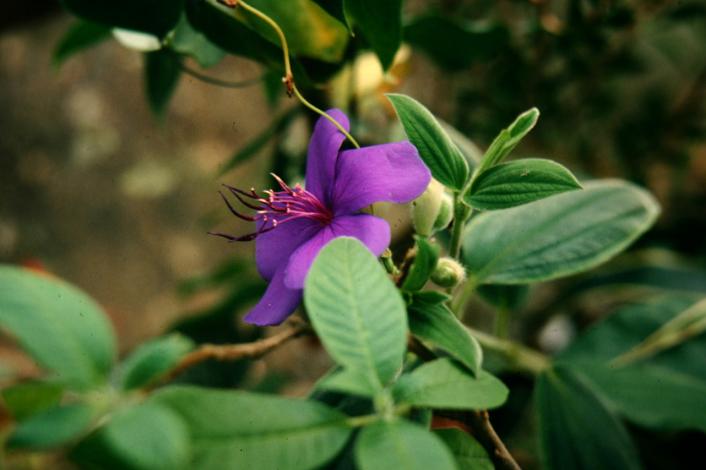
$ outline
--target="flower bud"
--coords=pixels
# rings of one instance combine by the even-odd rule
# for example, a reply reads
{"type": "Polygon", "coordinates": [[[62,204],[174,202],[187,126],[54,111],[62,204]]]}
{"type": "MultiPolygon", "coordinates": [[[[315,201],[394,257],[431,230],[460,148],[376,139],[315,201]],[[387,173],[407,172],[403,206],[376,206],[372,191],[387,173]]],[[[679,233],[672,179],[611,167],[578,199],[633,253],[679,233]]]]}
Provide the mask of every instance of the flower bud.
{"type": "Polygon", "coordinates": [[[441,287],[451,288],[456,286],[465,280],[465,269],[455,260],[448,257],[444,257],[439,260],[436,267],[431,275],[432,282],[441,287]]]}
{"type": "Polygon", "coordinates": [[[411,211],[413,225],[416,233],[423,236],[428,237],[433,234],[436,221],[440,212],[444,195],[444,187],[437,181],[432,179],[426,190],[422,195],[412,202],[411,211]]]}
{"type": "Polygon", "coordinates": [[[447,192],[443,192],[442,198],[439,212],[433,226],[434,231],[442,230],[446,228],[451,222],[453,218],[453,212],[454,208],[453,197],[447,192]]]}

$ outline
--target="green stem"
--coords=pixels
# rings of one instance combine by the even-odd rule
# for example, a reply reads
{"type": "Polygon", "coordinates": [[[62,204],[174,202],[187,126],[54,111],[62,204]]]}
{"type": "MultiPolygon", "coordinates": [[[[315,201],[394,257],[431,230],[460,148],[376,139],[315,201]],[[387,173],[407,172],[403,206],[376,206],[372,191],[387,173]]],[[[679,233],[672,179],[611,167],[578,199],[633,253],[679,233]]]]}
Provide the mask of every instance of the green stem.
{"type": "Polygon", "coordinates": [[[453,312],[460,319],[465,310],[466,306],[474,294],[477,287],[477,283],[475,279],[470,276],[466,281],[461,287],[460,293],[453,299],[452,303],[451,308],[453,312]]]}
{"type": "Polygon", "coordinates": [[[509,337],[510,315],[510,311],[507,307],[503,306],[498,308],[496,312],[495,331],[495,335],[500,338],[506,339],[509,337]]]}
{"type": "Polygon", "coordinates": [[[349,141],[357,148],[361,148],[360,147],[359,143],[352,137],[350,133],[346,131],[344,127],[339,123],[331,116],[324,111],[317,107],[312,104],[302,96],[293,81],[291,84],[291,88],[294,94],[304,106],[319,114],[331,122],[340,132],[344,134],[349,141]]]}
{"type": "Polygon", "coordinates": [[[550,358],[541,353],[516,342],[500,338],[472,328],[466,327],[470,334],[475,337],[482,346],[498,353],[504,357],[510,365],[518,370],[528,372],[536,376],[551,366],[551,362],[550,358]]]}
{"type": "Polygon", "coordinates": [[[462,236],[463,230],[465,223],[471,215],[471,211],[469,207],[463,203],[458,193],[454,194],[454,219],[452,229],[449,251],[450,256],[458,260],[460,256],[462,236]]]}

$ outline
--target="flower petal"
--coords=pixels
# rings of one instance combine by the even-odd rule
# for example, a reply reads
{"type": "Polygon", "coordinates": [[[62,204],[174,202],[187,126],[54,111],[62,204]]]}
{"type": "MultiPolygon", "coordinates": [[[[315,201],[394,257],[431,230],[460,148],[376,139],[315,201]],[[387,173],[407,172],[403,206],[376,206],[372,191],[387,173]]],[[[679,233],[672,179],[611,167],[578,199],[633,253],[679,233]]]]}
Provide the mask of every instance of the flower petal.
{"type": "MultiPolygon", "coordinates": [[[[330,190],[333,184],[336,161],[339,150],[346,137],[327,119],[321,116],[316,124],[309,144],[306,174],[306,189],[326,204],[330,201],[330,190]]],[[[326,112],[348,131],[349,127],[349,121],[345,114],[337,109],[331,109],[326,112]]]]}
{"type": "Polygon", "coordinates": [[[284,270],[280,269],[274,275],[265,293],[259,302],[244,318],[246,322],[260,326],[276,325],[281,323],[290,315],[295,311],[301,300],[303,292],[299,289],[289,289],[283,284],[284,270]]]}
{"type": "Polygon", "coordinates": [[[288,287],[295,289],[303,288],[306,276],[317,254],[328,242],[337,237],[348,236],[359,239],[375,256],[379,256],[388,246],[390,242],[390,227],[384,219],[365,214],[349,215],[336,217],[330,225],[322,230],[313,238],[302,245],[291,256],[285,272],[284,284],[288,287]]]}
{"type": "MultiPolygon", "coordinates": [[[[310,219],[303,218],[284,222],[279,218],[279,227],[260,235],[256,239],[256,262],[259,273],[265,280],[271,280],[280,266],[284,269],[291,254],[305,242],[314,236],[322,228],[321,224],[310,219]]],[[[258,223],[258,230],[262,224],[258,223]]]]}
{"type": "Polygon", "coordinates": [[[337,161],[335,181],[332,196],[332,205],[336,215],[353,213],[376,202],[385,201],[399,203],[409,202],[423,193],[432,178],[430,172],[420,158],[416,149],[410,142],[398,142],[367,147],[341,152],[337,161]]]}

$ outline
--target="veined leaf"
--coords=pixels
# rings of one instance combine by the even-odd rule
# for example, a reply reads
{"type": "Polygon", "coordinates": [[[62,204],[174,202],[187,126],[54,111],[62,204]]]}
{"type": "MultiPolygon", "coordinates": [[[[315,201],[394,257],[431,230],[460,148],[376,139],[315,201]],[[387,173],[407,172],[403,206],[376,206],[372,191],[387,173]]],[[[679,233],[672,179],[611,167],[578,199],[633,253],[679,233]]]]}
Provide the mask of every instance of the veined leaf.
{"type": "Polygon", "coordinates": [[[469,189],[464,195],[465,201],[474,208],[485,210],[501,209],[508,208],[524,204],[556,194],[581,188],[580,184],[569,170],[555,162],[543,159],[522,159],[490,167],[476,177],[469,189]]]}
{"type": "Polygon", "coordinates": [[[501,131],[491,144],[485,153],[477,171],[477,175],[481,174],[486,170],[496,165],[509,155],[520,142],[531,130],[535,125],[539,117],[539,109],[533,108],[518,116],[514,122],[507,128],[501,131]]]}
{"type": "Polygon", "coordinates": [[[181,358],[185,354],[191,350],[194,345],[192,341],[186,337],[178,334],[172,334],[165,337],[159,338],[143,344],[128,357],[122,366],[122,388],[127,389],[138,388],[149,384],[174,366],[181,358]]]}
{"type": "Polygon", "coordinates": [[[418,150],[421,158],[429,168],[434,178],[449,188],[459,191],[463,189],[469,176],[469,168],[465,158],[431,113],[422,104],[407,96],[395,94],[386,95],[393,105],[398,115],[406,133],[411,142],[418,150]]]}
{"type": "Polygon", "coordinates": [[[403,375],[394,386],[393,393],[397,402],[426,407],[449,409],[488,409],[498,407],[504,403],[508,395],[508,390],[503,383],[490,374],[484,371],[479,371],[477,378],[472,377],[469,372],[451,359],[443,358],[426,363],[408,374],[403,375]]]}
{"type": "Polygon", "coordinates": [[[495,466],[485,450],[476,440],[467,433],[456,428],[435,429],[435,434],[441,438],[453,454],[460,469],[487,470],[494,470],[495,466]]]}
{"type": "Polygon", "coordinates": [[[325,347],[334,360],[345,369],[352,370],[368,379],[368,385],[374,390],[379,390],[393,378],[401,367],[406,347],[407,324],[404,303],[398,291],[372,253],[355,238],[342,237],[334,240],[323,248],[312,265],[305,283],[304,298],[311,321],[325,347]]]}
{"type": "Polygon", "coordinates": [[[431,274],[435,268],[439,257],[439,247],[431,243],[424,238],[420,237],[415,237],[417,250],[416,256],[402,285],[402,288],[407,291],[417,291],[422,289],[428,280],[431,274]]]}
{"type": "Polygon", "coordinates": [[[66,444],[78,438],[87,431],[94,417],[94,412],[88,405],[77,403],[76,404],[54,407],[33,415],[15,428],[8,440],[8,447],[18,449],[44,450],[58,447],[66,444]]]}
{"type": "Polygon", "coordinates": [[[387,0],[383,1],[373,0],[344,0],[344,10],[348,22],[361,31],[363,36],[375,52],[379,59],[384,70],[388,69],[391,65],[402,40],[402,0],[387,0]]]}
{"type": "Polygon", "coordinates": [[[606,261],[623,250],[653,224],[659,213],[657,202],[646,192],[628,183],[616,181],[587,182],[585,189],[557,195],[514,208],[484,213],[472,219],[464,234],[463,259],[471,277],[481,283],[520,284],[552,279],[573,274],[590,269],[606,261]]]}

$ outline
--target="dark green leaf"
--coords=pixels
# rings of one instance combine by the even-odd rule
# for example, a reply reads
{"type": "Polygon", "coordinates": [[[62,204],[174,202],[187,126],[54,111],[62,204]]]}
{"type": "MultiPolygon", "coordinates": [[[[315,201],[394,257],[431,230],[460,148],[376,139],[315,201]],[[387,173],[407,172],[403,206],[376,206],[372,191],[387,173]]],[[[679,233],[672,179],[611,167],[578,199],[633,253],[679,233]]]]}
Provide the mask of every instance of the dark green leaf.
{"type": "Polygon", "coordinates": [[[533,108],[518,116],[514,122],[507,128],[501,131],[488,148],[477,171],[477,175],[481,174],[486,170],[496,165],[509,155],[512,151],[520,142],[532,129],[535,125],[539,117],[539,109],[533,108]]]}
{"type": "Polygon", "coordinates": [[[172,49],[178,53],[190,56],[198,62],[201,67],[207,68],[217,64],[225,56],[225,52],[206,38],[205,35],[193,28],[185,16],[182,16],[169,43],[172,49]]]}
{"type": "Polygon", "coordinates": [[[63,387],[57,384],[45,382],[27,382],[11,386],[3,389],[1,393],[5,406],[12,416],[17,421],[22,421],[35,414],[52,407],[58,404],[63,394],[63,387]]]}
{"type": "Polygon", "coordinates": [[[366,40],[370,45],[377,55],[382,65],[383,69],[387,70],[391,66],[402,39],[402,0],[387,0],[383,1],[371,0],[344,0],[344,9],[346,17],[355,29],[359,29],[366,40]]]}
{"type": "Polygon", "coordinates": [[[145,54],[145,78],[146,90],[148,101],[152,110],[156,116],[162,117],[175,90],[181,75],[180,59],[172,52],[168,50],[161,50],[145,54]]]}
{"type": "Polygon", "coordinates": [[[468,164],[460,151],[433,116],[422,104],[407,96],[396,94],[387,94],[389,99],[393,105],[398,115],[406,133],[411,142],[418,150],[423,161],[429,168],[434,178],[449,188],[460,191],[465,185],[469,175],[468,164]]]}
{"type": "Polygon", "coordinates": [[[434,431],[436,435],[440,437],[453,454],[458,465],[458,469],[491,470],[495,468],[492,461],[483,447],[472,437],[467,433],[459,429],[453,428],[447,428],[445,429],[438,429],[434,431]]]}
{"type": "Polygon", "coordinates": [[[422,289],[427,282],[437,263],[439,255],[439,247],[433,244],[423,237],[415,237],[417,251],[416,256],[403,283],[402,288],[407,291],[417,291],[422,289]]]}
{"type": "Polygon", "coordinates": [[[474,208],[485,210],[501,209],[508,208],[524,204],[556,194],[581,188],[580,184],[569,170],[557,163],[542,159],[523,159],[494,166],[479,174],[474,180],[468,191],[464,195],[465,201],[474,208]]]}
{"type": "Polygon", "coordinates": [[[447,409],[488,409],[498,407],[504,403],[508,395],[508,390],[504,384],[490,374],[481,370],[476,379],[464,368],[450,359],[443,358],[426,363],[408,374],[403,375],[395,385],[393,391],[396,401],[418,406],[447,409]]]}
{"type": "Polygon", "coordinates": [[[124,0],[120,1],[104,0],[61,0],[64,6],[71,12],[84,19],[109,26],[150,33],[162,37],[174,28],[178,21],[183,9],[183,0],[124,0]]]}
{"type": "Polygon", "coordinates": [[[58,382],[73,388],[88,388],[104,380],[113,363],[115,352],[115,341],[110,323],[100,307],[82,291],[60,280],[14,267],[0,265],[0,326],[11,334],[19,343],[41,366],[55,374],[58,382]]]}
{"type": "Polygon", "coordinates": [[[87,405],[78,403],[70,405],[55,407],[33,415],[28,419],[20,423],[14,430],[8,440],[8,447],[18,449],[44,450],[58,447],[66,444],[76,439],[86,432],[94,417],[94,411],[87,405]]]}
{"type": "Polygon", "coordinates": [[[352,430],[345,422],[346,416],[320,403],[308,401],[253,394],[247,392],[210,390],[193,387],[168,387],[154,397],[156,402],[170,407],[184,418],[193,440],[192,444],[193,452],[192,467],[202,470],[221,469],[226,465],[233,468],[273,470],[286,468],[292,470],[318,468],[333,458],[343,448],[352,430]]]}
{"type": "Polygon", "coordinates": [[[170,369],[188,352],[194,347],[193,342],[184,336],[177,334],[172,334],[165,337],[156,339],[143,344],[127,358],[122,366],[122,388],[127,389],[133,389],[148,385],[170,369]]]}
{"type": "Polygon", "coordinates": [[[472,219],[464,234],[463,259],[471,277],[482,283],[521,284],[557,278],[588,270],[608,260],[623,250],[653,224],[659,212],[659,207],[650,194],[628,183],[617,181],[589,182],[584,190],[564,193],[518,207],[484,213],[472,219]]]}
{"type": "Polygon", "coordinates": [[[622,424],[606,407],[581,378],[567,369],[559,368],[542,373],[538,378],[535,390],[535,402],[539,417],[539,430],[540,452],[544,467],[549,470],[574,468],[597,469],[640,469],[636,451],[627,432],[622,424]]]}
{"type": "Polygon", "coordinates": [[[111,31],[109,27],[87,21],[78,21],[71,25],[71,26],[58,43],[53,55],[53,61],[55,65],[59,66],[67,59],[75,54],[99,43],[109,38],[111,31]]]}
{"type": "Polygon", "coordinates": [[[455,316],[443,303],[435,302],[426,302],[416,296],[409,308],[409,326],[412,334],[439,347],[468,367],[470,371],[477,375],[482,362],[482,351],[477,342],[455,316]]]}
{"type": "Polygon", "coordinates": [[[328,352],[338,364],[367,378],[371,390],[379,390],[393,378],[401,367],[406,348],[407,323],[404,304],[397,289],[373,254],[357,239],[342,237],[334,240],[323,248],[312,265],[306,280],[304,298],[311,321],[328,352]]]}
{"type": "Polygon", "coordinates": [[[438,436],[419,426],[403,420],[391,422],[379,422],[366,427],[361,432],[356,442],[355,451],[356,461],[360,470],[388,470],[393,469],[416,470],[455,470],[457,467],[454,462],[452,454],[438,436]]]}

